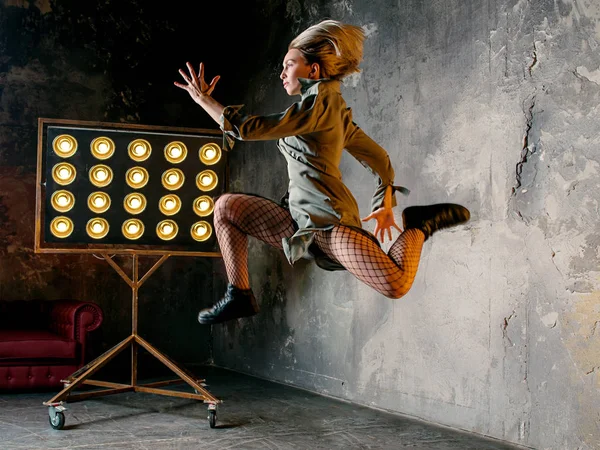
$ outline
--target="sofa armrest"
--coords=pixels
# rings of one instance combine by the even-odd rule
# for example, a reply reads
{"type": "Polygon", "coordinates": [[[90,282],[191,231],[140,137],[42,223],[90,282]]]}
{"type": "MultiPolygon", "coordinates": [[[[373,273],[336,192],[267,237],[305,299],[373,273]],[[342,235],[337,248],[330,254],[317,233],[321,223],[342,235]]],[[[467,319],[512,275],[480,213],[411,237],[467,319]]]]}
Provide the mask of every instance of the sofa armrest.
{"type": "Polygon", "coordinates": [[[89,302],[85,302],[77,300],[57,300],[49,302],[51,306],[48,323],[49,329],[55,333],[66,338],[75,340],[80,344],[81,350],[81,363],[83,364],[86,353],[86,345],[87,333],[97,329],[101,324],[103,320],[103,314],[101,308],[97,304],[89,302]]]}

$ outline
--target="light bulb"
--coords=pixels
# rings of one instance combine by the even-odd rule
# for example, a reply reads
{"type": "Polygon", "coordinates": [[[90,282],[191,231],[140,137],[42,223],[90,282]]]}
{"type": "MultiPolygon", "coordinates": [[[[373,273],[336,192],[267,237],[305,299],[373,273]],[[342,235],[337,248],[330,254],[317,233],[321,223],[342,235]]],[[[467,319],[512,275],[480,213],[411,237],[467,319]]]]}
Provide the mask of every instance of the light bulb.
{"type": "Polygon", "coordinates": [[[201,211],[205,211],[210,207],[209,202],[205,201],[201,201],[199,206],[201,211]]]}
{"type": "Polygon", "coordinates": [[[70,150],[71,150],[72,146],[70,142],[67,140],[63,140],[60,144],[61,151],[62,150],[66,152],[70,150]]]}
{"type": "Polygon", "coordinates": [[[133,224],[133,223],[129,225],[128,228],[129,233],[134,234],[138,232],[139,228],[137,224],[133,224]]]}
{"type": "Polygon", "coordinates": [[[173,209],[175,206],[175,202],[172,200],[167,200],[165,203],[165,208],[169,210],[173,209]]]}
{"type": "Polygon", "coordinates": [[[179,177],[175,174],[172,174],[168,176],[168,182],[171,184],[176,184],[178,180],[179,177]]]}
{"type": "Polygon", "coordinates": [[[211,148],[206,151],[206,155],[207,159],[212,160],[216,155],[216,151],[213,149],[211,148]]]}
{"type": "Polygon", "coordinates": [[[60,195],[57,199],[57,204],[58,202],[59,206],[65,206],[68,204],[68,200],[67,196],[63,195],[60,195]]]}
{"type": "Polygon", "coordinates": [[[105,205],[105,202],[103,198],[99,196],[94,199],[94,205],[98,207],[101,207],[105,205]]]}
{"type": "Polygon", "coordinates": [[[202,236],[207,233],[206,232],[207,230],[205,226],[201,225],[199,225],[196,229],[196,234],[200,235],[198,236],[202,236]]]}
{"type": "Polygon", "coordinates": [[[206,186],[210,185],[212,178],[210,176],[206,175],[202,177],[202,184],[206,186]]]}
{"type": "Polygon", "coordinates": [[[135,182],[138,183],[143,179],[143,175],[139,172],[134,172],[136,173],[133,173],[132,177],[135,182]]]}
{"type": "Polygon", "coordinates": [[[171,225],[167,224],[165,225],[164,225],[162,230],[164,234],[168,235],[169,234],[173,231],[173,227],[171,225]]]}
{"type": "Polygon", "coordinates": [[[102,224],[100,223],[94,223],[93,227],[93,231],[96,233],[98,233],[102,232],[104,228],[102,224]]]}
{"type": "Polygon", "coordinates": [[[100,181],[104,181],[107,177],[107,175],[106,171],[102,170],[98,170],[97,172],[96,170],[96,179],[100,181]]]}
{"type": "Polygon", "coordinates": [[[171,153],[170,151],[171,156],[175,158],[179,157],[182,153],[182,152],[180,147],[175,147],[171,148],[171,153]]]}
{"type": "Polygon", "coordinates": [[[62,232],[66,231],[68,227],[66,222],[62,221],[59,221],[56,226],[56,227],[59,232],[62,232]]]}
{"type": "Polygon", "coordinates": [[[99,153],[106,153],[109,149],[109,147],[107,143],[106,142],[102,142],[98,145],[98,149],[97,149],[99,153]]]}
{"type": "Polygon", "coordinates": [[[70,175],[70,170],[66,168],[63,168],[59,170],[59,175],[61,179],[67,179],[70,175]]]}
{"type": "Polygon", "coordinates": [[[134,147],[134,153],[138,155],[142,155],[145,151],[145,147],[143,145],[139,144],[134,147]]]}
{"type": "Polygon", "coordinates": [[[138,208],[141,204],[141,202],[139,198],[132,198],[130,203],[133,208],[138,208]]]}

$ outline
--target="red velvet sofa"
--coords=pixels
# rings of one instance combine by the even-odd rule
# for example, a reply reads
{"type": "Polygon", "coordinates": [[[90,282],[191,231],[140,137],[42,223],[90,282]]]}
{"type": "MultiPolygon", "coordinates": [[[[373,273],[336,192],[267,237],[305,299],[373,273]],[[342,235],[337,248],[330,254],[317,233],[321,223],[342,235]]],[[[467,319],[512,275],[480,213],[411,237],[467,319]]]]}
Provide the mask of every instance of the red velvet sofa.
{"type": "Polygon", "coordinates": [[[63,388],[63,380],[85,364],[88,350],[88,333],[98,328],[104,319],[101,308],[94,303],[75,300],[57,300],[53,301],[32,300],[28,301],[0,301],[0,390],[43,388],[63,388]]]}

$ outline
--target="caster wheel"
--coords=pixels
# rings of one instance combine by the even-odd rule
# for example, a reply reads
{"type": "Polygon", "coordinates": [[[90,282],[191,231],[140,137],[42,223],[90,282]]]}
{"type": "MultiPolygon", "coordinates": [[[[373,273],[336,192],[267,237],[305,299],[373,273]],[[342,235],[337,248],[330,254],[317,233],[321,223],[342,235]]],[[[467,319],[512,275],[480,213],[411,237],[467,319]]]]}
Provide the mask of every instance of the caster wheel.
{"type": "Polygon", "coordinates": [[[216,426],[216,419],[217,413],[216,415],[216,410],[209,410],[209,416],[208,416],[210,428],[215,428],[216,426]]]}
{"type": "Polygon", "coordinates": [[[49,416],[49,422],[52,428],[56,430],[60,430],[63,429],[65,422],[65,418],[63,413],[61,412],[56,412],[54,416],[55,417],[49,416]]]}

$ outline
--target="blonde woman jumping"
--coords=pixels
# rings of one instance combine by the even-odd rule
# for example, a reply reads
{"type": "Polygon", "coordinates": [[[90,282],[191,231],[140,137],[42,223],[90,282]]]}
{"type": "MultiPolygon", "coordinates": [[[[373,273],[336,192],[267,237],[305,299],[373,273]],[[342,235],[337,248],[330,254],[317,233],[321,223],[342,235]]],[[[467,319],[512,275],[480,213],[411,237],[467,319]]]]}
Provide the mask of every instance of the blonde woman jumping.
{"type": "Polygon", "coordinates": [[[173,83],[183,89],[217,122],[232,146],[235,141],[276,140],[279,150],[286,160],[289,178],[288,193],[280,203],[255,195],[236,193],[225,193],[215,201],[214,226],[225,265],[229,283],[223,298],[210,307],[199,312],[198,319],[201,324],[212,324],[256,314],[259,308],[250,286],[248,270],[248,236],[252,236],[284,251],[290,265],[302,258],[311,258],[325,270],[346,270],[388,298],[400,298],[409,291],[416,275],[423,244],[435,231],[469,221],[470,213],[464,206],[447,203],[407,207],[402,214],[404,231],[395,224],[392,208],[396,205],[395,191],[407,193],[406,189],[394,186],[394,172],[387,152],[369,137],[352,119],[352,114],[341,94],[340,84],[344,77],[358,71],[363,52],[364,32],[360,27],[331,20],[325,20],[304,30],[289,45],[280,76],[284,88],[289,96],[301,96],[300,100],[281,113],[266,115],[251,115],[241,106],[222,106],[211,95],[220,76],[214,77],[210,84],[205,82],[202,62],[197,74],[188,62],[188,72],[178,70],[186,83],[173,83]],[[377,177],[377,186],[373,195],[371,213],[361,221],[376,220],[374,235],[362,228],[357,202],[342,180],[339,165],[344,148],[377,177]],[[387,235],[392,240],[392,227],[402,232],[386,254],[376,238],[384,242],[387,235]]]}

